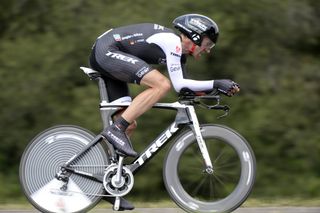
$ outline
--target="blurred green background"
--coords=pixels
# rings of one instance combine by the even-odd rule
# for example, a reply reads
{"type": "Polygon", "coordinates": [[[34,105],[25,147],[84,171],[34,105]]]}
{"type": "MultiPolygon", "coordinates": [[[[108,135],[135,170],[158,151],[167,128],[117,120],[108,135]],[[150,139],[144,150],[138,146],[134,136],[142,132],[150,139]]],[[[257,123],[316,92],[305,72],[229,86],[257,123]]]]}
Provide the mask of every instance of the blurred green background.
{"type": "MultiPolygon", "coordinates": [[[[30,140],[39,132],[51,126],[59,124],[76,124],[99,134],[102,127],[98,108],[99,98],[96,84],[90,80],[79,70],[79,66],[86,66],[92,45],[97,37],[109,28],[141,22],[153,22],[169,27],[174,18],[185,13],[199,13],[209,16],[218,23],[220,30],[219,42],[210,55],[204,56],[198,61],[189,58],[187,67],[189,76],[196,79],[208,79],[231,78],[241,85],[241,93],[231,98],[224,97],[223,101],[231,106],[231,114],[222,120],[217,120],[218,113],[200,110],[199,115],[201,121],[225,124],[241,133],[251,144],[256,155],[258,168],[256,183],[251,197],[256,198],[294,197],[320,199],[320,83],[320,1],[314,0],[209,0],[190,1],[186,0],[164,0],[160,1],[140,0],[131,1],[97,0],[56,0],[52,1],[36,0],[1,0],[0,5],[0,154],[0,202],[10,202],[25,198],[20,189],[18,177],[19,161],[24,149],[30,140]]],[[[136,184],[130,195],[142,200],[154,200],[168,197],[163,186],[161,168],[165,152],[161,152],[136,178],[136,184]]],[[[138,120],[139,126],[132,140],[136,150],[141,151],[173,118],[173,114],[159,111],[155,113],[149,112],[138,120]]],[[[176,94],[172,91],[163,101],[176,101],[176,94]]],[[[138,86],[131,86],[133,96],[141,90],[138,86]]],[[[166,72],[165,66],[159,68],[166,72]]]]}

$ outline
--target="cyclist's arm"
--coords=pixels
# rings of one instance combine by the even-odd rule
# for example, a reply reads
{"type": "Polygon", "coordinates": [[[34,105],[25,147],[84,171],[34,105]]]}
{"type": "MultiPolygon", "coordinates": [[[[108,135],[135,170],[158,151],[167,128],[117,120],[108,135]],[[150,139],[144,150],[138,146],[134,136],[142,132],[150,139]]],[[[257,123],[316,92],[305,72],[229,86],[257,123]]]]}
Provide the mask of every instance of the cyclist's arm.
{"type": "Polygon", "coordinates": [[[182,53],[181,42],[180,38],[176,35],[171,33],[159,33],[149,38],[149,42],[157,44],[163,50],[166,55],[167,67],[170,78],[175,91],[179,92],[182,88],[186,87],[194,91],[207,91],[213,89],[213,80],[203,81],[188,79],[184,78],[183,73],[181,62],[181,55],[182,53]]]}
{"type": "Polygon", "coordinates": [[[209,80],[203,81],[190,79],[184,78],[183,74],[183,70],[179,58],[174,56],[167,56],[167,66],[170,78],[174,88],[178,93],[182,88],[186,87],[194,91],[205,91],[212,90],[213,88],[213,80],[209,80]]]}

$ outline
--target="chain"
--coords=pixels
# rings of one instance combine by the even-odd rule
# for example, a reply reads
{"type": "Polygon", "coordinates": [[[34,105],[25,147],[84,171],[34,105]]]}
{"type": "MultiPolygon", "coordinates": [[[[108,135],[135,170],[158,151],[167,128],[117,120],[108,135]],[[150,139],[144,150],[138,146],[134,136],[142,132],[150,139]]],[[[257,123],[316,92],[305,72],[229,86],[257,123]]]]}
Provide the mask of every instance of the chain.
{"type": "Polygon", "coordinates": [[[103,167],[105,168],[111,165],[71,165],[69,166],[74,168],[87,167],[103,167]]]}
{"type": "Polygon", "coordinates": [[[97,194],[82,192],[77,191],[73,191],[67,190],[69,191],[63,191],[56,189],[51,189],[50,192],[60,195],[71,196],[70,192],[71,193],[74,193],[86,195],[91,196],[106,197],[117,197],[113,195],[101,194],[97,194]]]}

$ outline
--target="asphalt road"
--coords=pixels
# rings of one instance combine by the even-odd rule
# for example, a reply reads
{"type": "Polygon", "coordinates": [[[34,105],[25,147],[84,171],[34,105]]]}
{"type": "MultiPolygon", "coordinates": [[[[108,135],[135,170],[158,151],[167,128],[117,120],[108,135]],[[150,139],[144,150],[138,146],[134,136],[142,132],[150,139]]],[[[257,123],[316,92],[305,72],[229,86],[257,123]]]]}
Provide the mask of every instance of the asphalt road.
{"type": "MultiPolygon", "coordinates": [[[[258,208],[240,208],[233,212],[235,213],[320,213],[320,207],[264,207],[258,208]]],[[[132,211],[127,211],[125,212],[132,213],[183,213],[184,211],[180,209],[176,208],[138,208],[132,211]]],[[[33,210],[0,210],[0,213],[37,213],[37,211],[33,210]]],[[[110,209],[94,209],[89,212],[92,213],[114,213],[116,212],[110,209]]]]}

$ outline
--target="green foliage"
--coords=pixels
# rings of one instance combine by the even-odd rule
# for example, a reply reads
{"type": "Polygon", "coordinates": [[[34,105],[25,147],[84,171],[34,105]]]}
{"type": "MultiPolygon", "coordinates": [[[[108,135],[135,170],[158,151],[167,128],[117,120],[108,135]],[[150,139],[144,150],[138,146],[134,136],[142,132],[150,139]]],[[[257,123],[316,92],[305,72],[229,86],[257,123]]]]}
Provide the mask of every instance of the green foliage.
{"type": "MultiPolygon", "coordinates": [[[[253,196],[290,196],[319,197],[320,175],[320,121],[320,85],[319,59],[320,51],[320,1],[308,0],[303,1],[293,0],[264,0],[190,1],[186,0],[168,1],[126,0],[122,1],[100,0],[91,1],[77,0],[70,1],[6,0],[0,2],[0,106],[0,181],[8,183],[0,191],[0,200],[9,199],[21,195],[18,184],[18,172],[19,160],[24,149],[32,137],[42,130],[56,124],[76,124],[97,133],[102,129],[98,107],[98,92],[95,84],[87,79],[77,67],[87,65],[89,52],[96,37],[110,28],[140,22],[154,22],[171,27],[171,22],[176,16],[186,13],[201,13],[212,17],[219,25],[221,33],[218,44],[211,54],[197,61],[188,59],[189,76],[198,79],[208,79],[231,78],[240,83],[242,92],[236,96],[222,100],[231,106],[232,111],[226,119],[216,120],[217,113],[199,110],[199,117],[204,122],[222,123],[239,131],[252,145],[257,157],[258,175],[253,196]]],[[[160,154],[138,177],[132,196],[144,196],[147,190],[148,199],[156,199],[167,195],[163,188],[161,170],[164,153],[160,154]]],[[[133,138],[135,148],[139,151],[163,129],[172,118],[174,114],[156,111],[150,112],[138,119],[138,129],[133,138]]],[[[176,94],[172,92],[162,101],[175,101],[176,94]]],[[[139,86],[131,86],[133,96],[142,90],[139,86]]]]}

